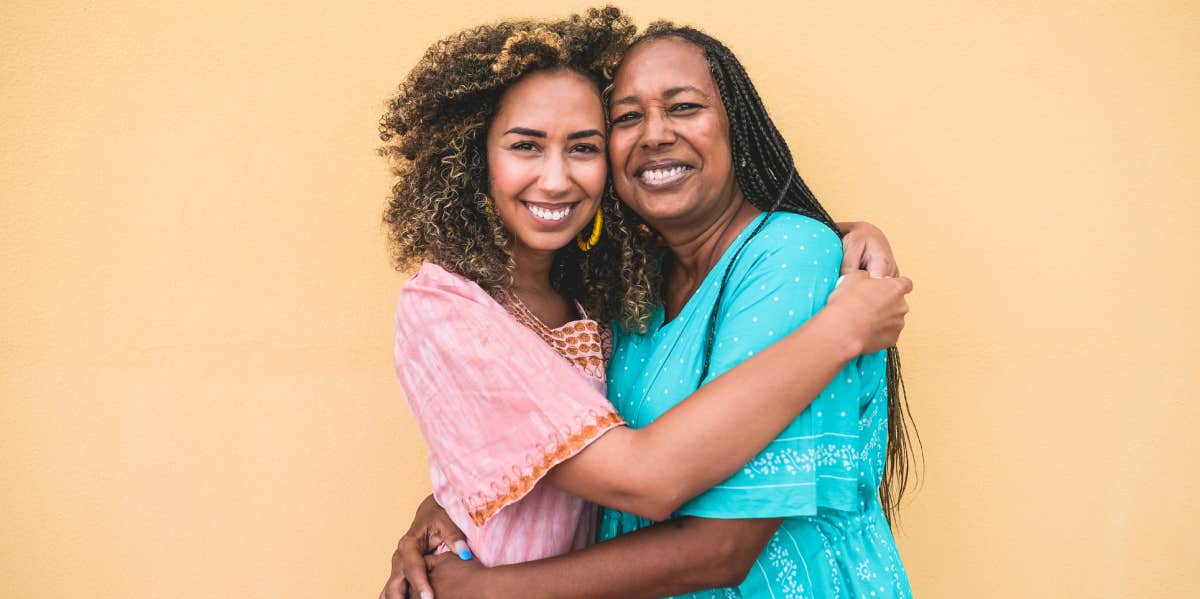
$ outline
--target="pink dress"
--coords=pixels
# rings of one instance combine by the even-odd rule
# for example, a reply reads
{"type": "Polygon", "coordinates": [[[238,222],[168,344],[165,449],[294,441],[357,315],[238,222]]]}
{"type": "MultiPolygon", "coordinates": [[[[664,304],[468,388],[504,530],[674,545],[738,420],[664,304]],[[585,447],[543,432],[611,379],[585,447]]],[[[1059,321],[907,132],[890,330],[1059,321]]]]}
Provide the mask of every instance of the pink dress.
{"type": "Polygon", "coordinates": [[[554,329],[547,328],[514,298],[505,298],[512,312],[473,282],[426,262],[402,290],[397,307],[394,354],[397,377],[428,447],[430,472],[435,498],[467,536],[471,549],[484,565],[491,566],[541,559],[589,545],[595,537],[596,507],[577,497],[538,482],[554,466],[571,457],[612,428],[625,424],[604,396],[604,354],[610,343],[606,330],[591,320],[575,321],[554,329]]]}

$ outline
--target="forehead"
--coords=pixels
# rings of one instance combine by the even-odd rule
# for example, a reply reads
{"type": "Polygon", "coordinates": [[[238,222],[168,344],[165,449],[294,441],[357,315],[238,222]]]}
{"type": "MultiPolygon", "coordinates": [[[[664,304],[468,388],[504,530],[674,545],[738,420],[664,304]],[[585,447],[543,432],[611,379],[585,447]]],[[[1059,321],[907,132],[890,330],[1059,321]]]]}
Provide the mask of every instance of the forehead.
{"type": "Polygon", "coordinates": [[[556,129],[555,125],[568,128],[579,123],[594,126],[597,121],[603,123],[603,112],[598,89],[594,83],[579,73],[566,69],[536,71],[527,75],[509,87],[502,95],[494,118],[495,122],[510,122],[546,130],[556,129]]]}
{"type": "Polygon", "coordinates": [[[651,93],[655,90],[664,90],[689,85],[708,91],[716,89],[702,48],[677,37],[667,37],[639,43],[628,53],[618,68],[614,82],[614,98],[619,93],[651,93]]]}

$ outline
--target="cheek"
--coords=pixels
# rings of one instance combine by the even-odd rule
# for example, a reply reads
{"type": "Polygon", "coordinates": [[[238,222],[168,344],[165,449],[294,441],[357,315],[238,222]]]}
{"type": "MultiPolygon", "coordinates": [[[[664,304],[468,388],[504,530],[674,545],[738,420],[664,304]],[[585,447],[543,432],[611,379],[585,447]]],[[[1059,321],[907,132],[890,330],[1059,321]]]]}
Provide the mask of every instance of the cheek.
{"type": "Polygon", "coordinates": [[[602,156],[598,158],[591,160],[581,166],[578,170],[577,180],[588,199],[599,199],[603,194],[608,173],[607,162],[602,156]]]}
{"type": "Polygon", "coordinates": [[[615,174],[621,171],[625,168],[629,156],[632,150],[636,140],[636,134],[629,127],[619,129],[615,128],[611,130],[608,142],[609,143],[607,152],[610,164],[615,174]]]}
{"type": "Polygon", "coordinates": [[[500,155],[489,154],[488,158],[489,180],[489,193],[495,201],[503,202],[512,200],[525,186],[524,181],[527,177],[520,163],[500,155]]]}
{"type": "Polygon", "coordinates": [[[706,178],[718,178],[723,179],[731,175],[732,155],[731,141],[727,133],[720,128],[719,123],[715,122],[698,139],[699,143],[703,145],[706,165],[706,178]]]}

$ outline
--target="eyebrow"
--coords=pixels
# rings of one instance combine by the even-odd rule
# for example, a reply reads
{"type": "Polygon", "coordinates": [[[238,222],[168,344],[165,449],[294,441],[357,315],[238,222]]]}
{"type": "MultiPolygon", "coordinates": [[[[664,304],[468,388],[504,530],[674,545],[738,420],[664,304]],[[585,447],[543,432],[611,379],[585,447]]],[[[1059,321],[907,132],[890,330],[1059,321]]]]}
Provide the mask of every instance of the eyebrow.
{"type": "Polygon", "coordinates": [[[527,136],[541,138],[547,138],[547,133],[543,131],[519,127],[513,127],[505,132],[505,135],[512,133],[527,136]]]}
{"type": "MultiPolygon", "coordinates": [[[[708,98],[708,94],[696,87],[691,85],[686,85],[670,88],[663,92],[662,96],[668,99],[686,91],[692,91],[708,98]]],[[[629,95],[614,101],[613,104],[634,104],[638,101],[635,96],[629,95]]]]}
{"type": "MultiPolygon", "coordinates": [[[[547,133],[544,131],[520,127],[513,127],[505,132],[506,135],[511,133],[526,136],[544,139],[548,137],[547,133]]],[[[572,140],[596,136],[603,137],[603,133],[595,129],[591,129],[573,132],[567,135],[567,140],[572,140]]]]}
{"type": "Polygon", "coordinates": [[[594,136],[598,136],[603,137],[603,134],[598,130],[592,129],[584,130],[571,133],[567,136],[567,140],[572,140],[590,137],[594,136]]]}

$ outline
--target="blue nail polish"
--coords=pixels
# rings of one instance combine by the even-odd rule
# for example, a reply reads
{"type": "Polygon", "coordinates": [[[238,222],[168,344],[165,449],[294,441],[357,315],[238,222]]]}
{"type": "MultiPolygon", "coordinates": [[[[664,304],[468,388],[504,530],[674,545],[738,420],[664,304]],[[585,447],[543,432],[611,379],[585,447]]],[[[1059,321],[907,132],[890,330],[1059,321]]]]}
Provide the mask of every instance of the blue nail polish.
{"type": "Polygon", "coordinates": [[[457,555],[463,561],[467,561],[471,560],[473,556],[470,550],[465,548],[457,551],[457,555]]]}

